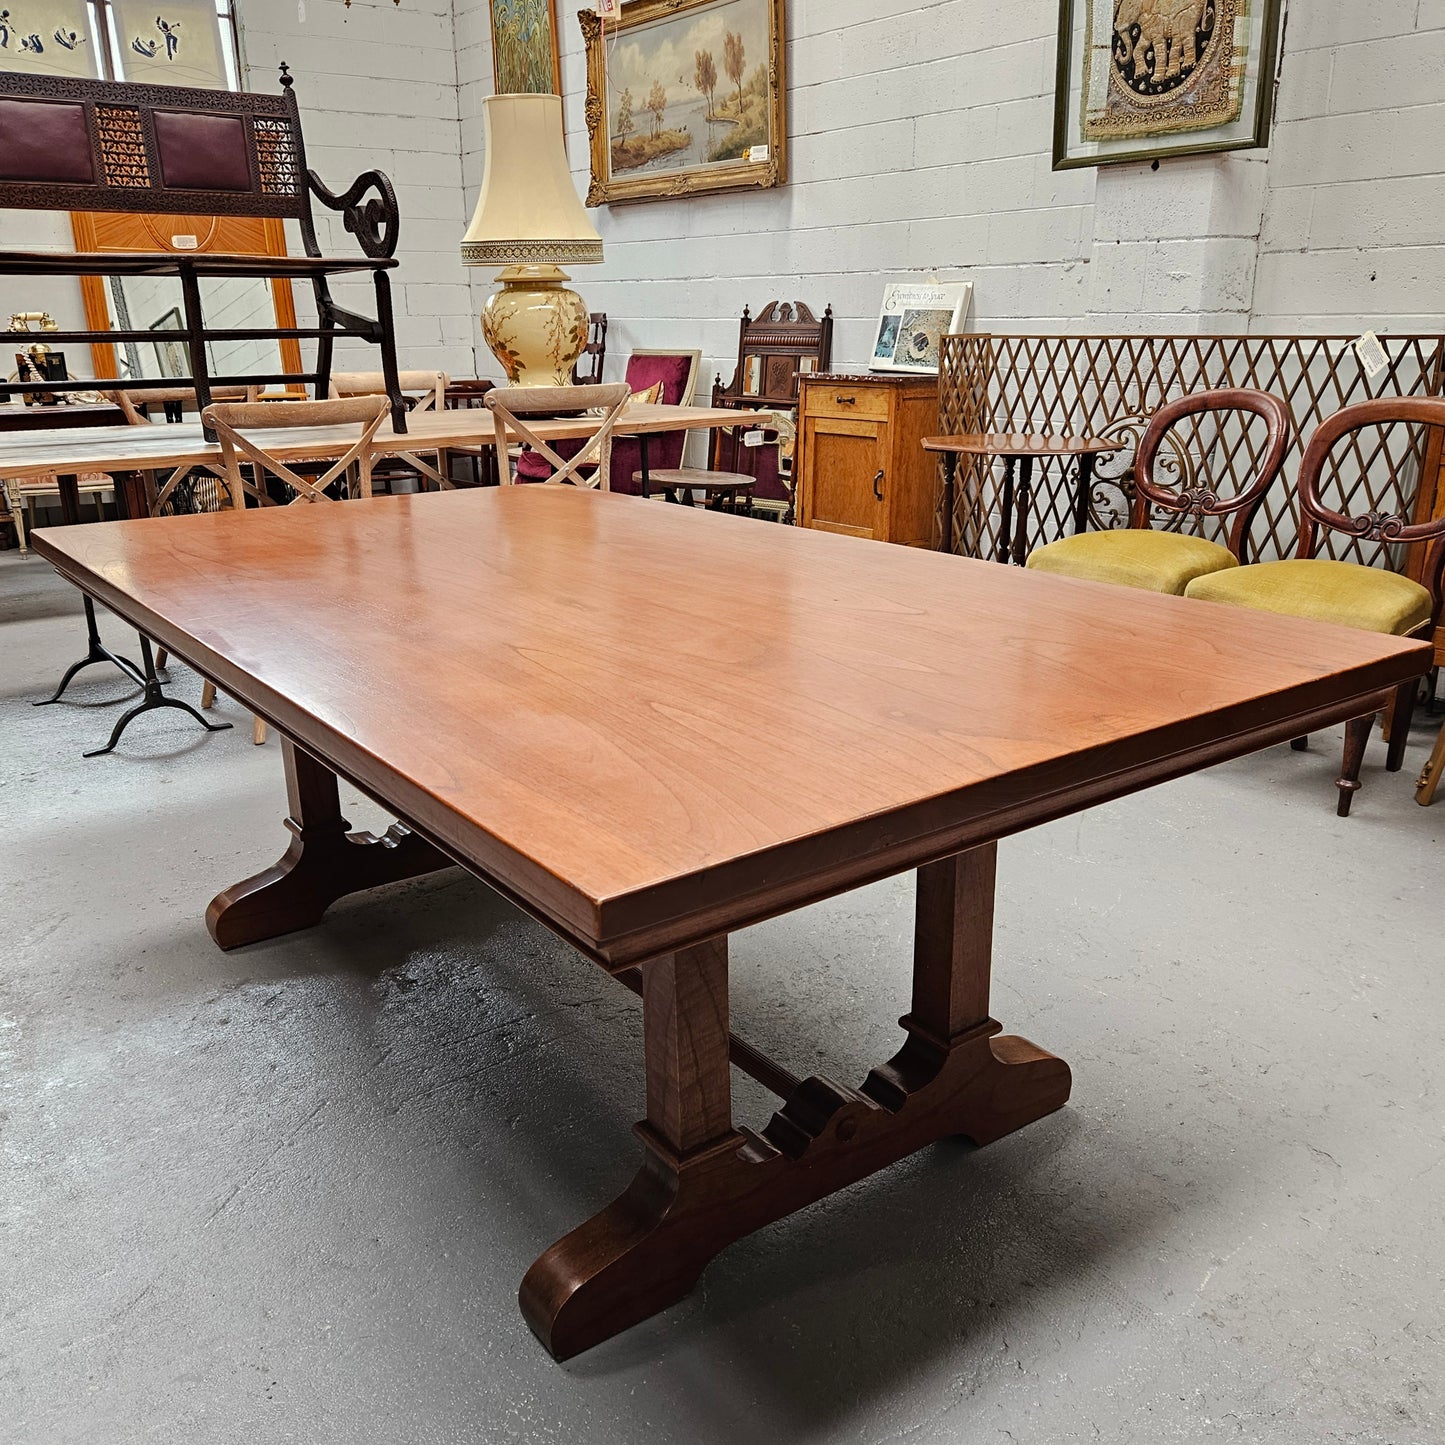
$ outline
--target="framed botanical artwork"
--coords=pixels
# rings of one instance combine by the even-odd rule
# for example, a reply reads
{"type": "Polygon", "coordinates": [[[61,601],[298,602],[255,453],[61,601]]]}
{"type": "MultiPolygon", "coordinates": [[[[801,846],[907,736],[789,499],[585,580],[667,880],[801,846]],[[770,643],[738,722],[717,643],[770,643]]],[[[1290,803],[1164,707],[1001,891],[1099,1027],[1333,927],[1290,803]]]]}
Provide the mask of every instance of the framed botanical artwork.
{"type": "Polygon", "coordinates": [[[973,283],[921,283],[899,282],[886,285],[868,369],[876,371],[934,374],[939,370],[940,337],[959,331],[970,307],[973,283]]]}
{"type": "Polygon", "coordinates": [[[591,151],[589,206],[658,197],[781,185],[786,173],[785,0],[633,0],[622,5],[617,21],[604,21],[593,9],[578,12],[587,48],[588,83],[586,109],[591,151]]]}
{"type": "Polygon", "coordinates": [[[1282,0],[1061,0],[1055,110],[1054,170],[1265,146],[1268,142],[1278,46],[1282,0]]]}
{"type": "Polygon", "coordinates": [[[559,49],[557,42],[556,0],[488,0],[490,16],[495,93],[562,93],[559,49]]]}

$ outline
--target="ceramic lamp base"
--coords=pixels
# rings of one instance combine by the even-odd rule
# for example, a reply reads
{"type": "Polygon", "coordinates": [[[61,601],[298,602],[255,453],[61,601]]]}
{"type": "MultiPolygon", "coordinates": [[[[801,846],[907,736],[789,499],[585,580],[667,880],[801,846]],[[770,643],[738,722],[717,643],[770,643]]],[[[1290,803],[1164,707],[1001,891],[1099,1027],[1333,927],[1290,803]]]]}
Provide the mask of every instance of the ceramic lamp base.
{"type": "Polygon", "coordinates": [[[555,265],[521,265],[505,268],[498,277],[502,287],[487,299],[481,315],[483,337],[505,371],[510,384],[521,386],[560,386],[572,384],[572,367],[585,349],[589,316],[582,298],[563,284],[571,278],[555,265]]]}

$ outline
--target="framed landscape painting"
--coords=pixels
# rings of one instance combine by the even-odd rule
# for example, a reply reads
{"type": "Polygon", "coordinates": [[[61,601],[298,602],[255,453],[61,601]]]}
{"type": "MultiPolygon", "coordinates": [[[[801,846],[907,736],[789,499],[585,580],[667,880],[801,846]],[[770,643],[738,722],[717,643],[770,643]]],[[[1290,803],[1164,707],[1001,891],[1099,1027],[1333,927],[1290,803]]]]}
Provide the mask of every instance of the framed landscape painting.
{"type": "Polygon", "coordinates": [[[489,0],[495,93],[561,93],[560,59],[557,42],[556,0],[489,0]]]}
{"type": "Polygon", "coordinates": [[[1268,143],[1282,0],[1061,0],[1055,111],[1054,170],[1264,146],[1268,143]]]}
{"type": "Polygon", "coordinates": [[[578,12],[587,48],[588,80],[586,111],[592,155],[588,206],[657,197],[780,185],[786,174],[784,0],[632,0],[622,5],[618,21],[603,21],[592,9],[578,12]]]}

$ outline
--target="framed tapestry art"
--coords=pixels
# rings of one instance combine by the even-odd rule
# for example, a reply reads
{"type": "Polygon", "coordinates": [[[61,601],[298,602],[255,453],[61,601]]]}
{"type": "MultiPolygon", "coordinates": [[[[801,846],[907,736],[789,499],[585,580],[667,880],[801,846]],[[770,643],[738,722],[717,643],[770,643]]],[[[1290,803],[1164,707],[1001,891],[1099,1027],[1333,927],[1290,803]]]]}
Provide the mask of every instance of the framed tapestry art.
{"type": "Polygon", "coordinates": [[[585,106],[592,157],[588,206],[648,198],[781,185],[786,174],[784,0],[632,0],[622,5],[617,21],[604,21],[593,9],[578,12],[587,48],[588,86],[585,106]]]}
{"type": "Polygon", "coordinates": [[[885,288],[869,370],[932,375],[939,370],[940,337],[959,331],[967,314],[973,289],[972,282],[938,283],[890,282],[885,288]]]}
{"type": "Polygon", "coordinates": [[[556,0],[489,0],[495,93],[551,93],[561,95],[560,57],[557,42],[556,0]]]}
{"type": "Polygon", "coordinates": [[[1061,0],[1055,111],[1054,170],[1264,146],[1268,143],[1282,0],[1061,0]]]}

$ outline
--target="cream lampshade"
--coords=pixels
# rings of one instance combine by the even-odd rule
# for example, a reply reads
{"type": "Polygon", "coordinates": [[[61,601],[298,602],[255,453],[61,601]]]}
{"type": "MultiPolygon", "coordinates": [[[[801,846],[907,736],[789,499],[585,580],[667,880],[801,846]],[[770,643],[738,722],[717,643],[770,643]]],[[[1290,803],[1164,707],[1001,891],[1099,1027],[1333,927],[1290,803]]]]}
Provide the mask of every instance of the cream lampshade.
{"type": "Polygon", "coordinates": [[[581,297],[562,284],[570,279],[559,263],[593,263],[603,261],[602,239],[591,223],[573,184],[564,149],[561,100],[554,94],[501,94],[484,99],[485,173],[474,216],[460,246],[464,265],[500,266],[501,289],[489,296],[481,315],[484,338],[514,386],[550,386],[570,384],[572,367],[587,344],[588,313],[581,297]]]}

